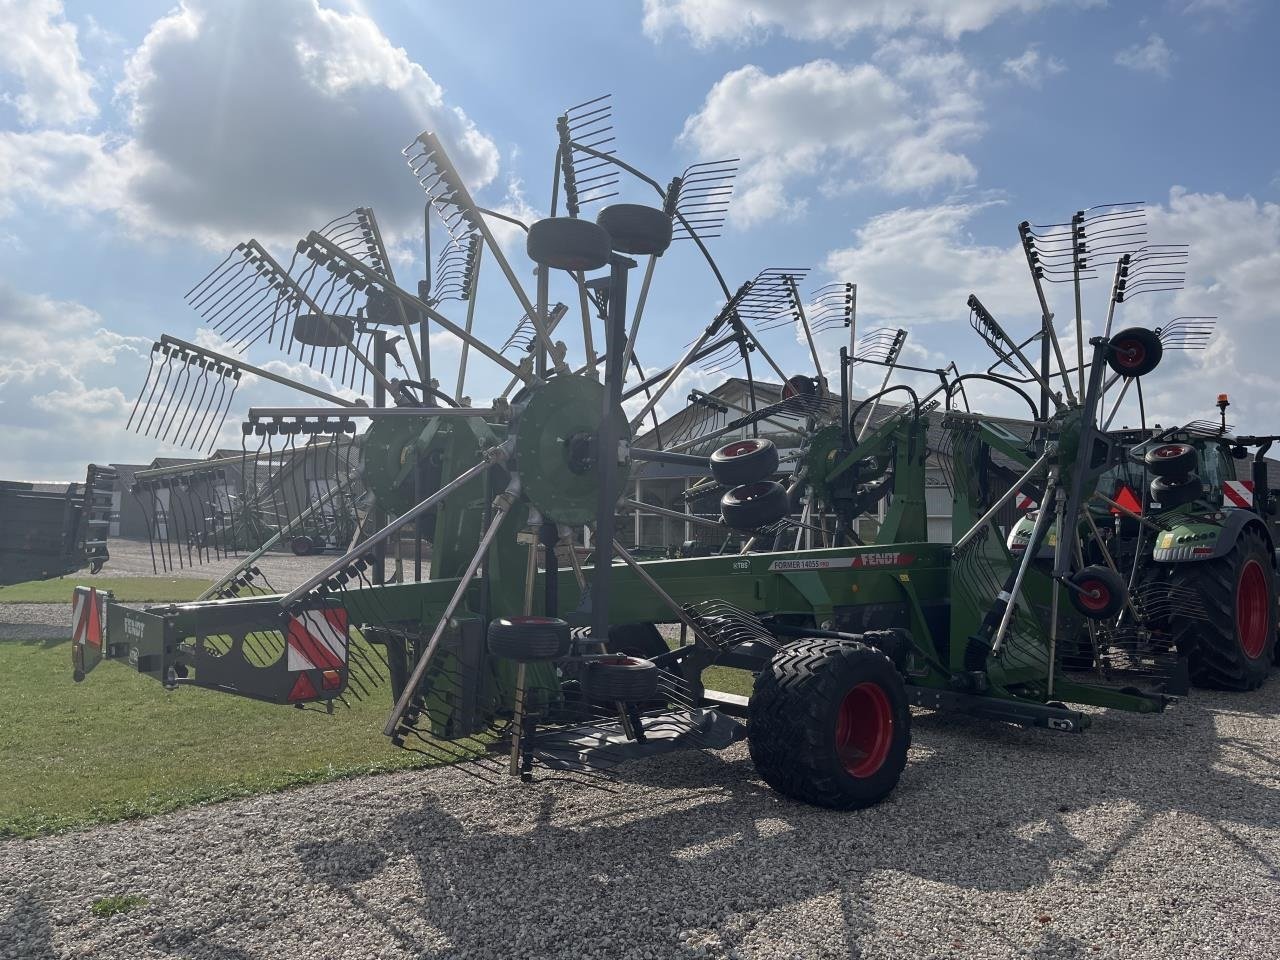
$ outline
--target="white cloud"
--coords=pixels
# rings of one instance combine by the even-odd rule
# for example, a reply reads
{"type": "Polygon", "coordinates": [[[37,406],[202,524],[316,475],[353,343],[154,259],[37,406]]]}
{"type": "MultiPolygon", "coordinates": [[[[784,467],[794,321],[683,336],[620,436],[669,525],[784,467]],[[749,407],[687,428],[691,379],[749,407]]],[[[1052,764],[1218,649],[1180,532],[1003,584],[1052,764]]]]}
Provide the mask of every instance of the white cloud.
{"type": "Polygon", "coordinates": [[[873,183],[891,191],[912,191],[973,180],[974,165],[954,147],[976,136],[982,128],[977,118],[980,106],[973,93],[977,77],[958,54],[931,54],[918,44],[901,44],[884,47],[878,57],[883,64],[841,65],[821,59],[772,75],[751,64],[727,73],[709,91],[699,111],[687,119],[680,139],[694,146],[702,158],[740,157],[744,167],[731,215],[739,225],[803,210],[804,200],[788,196],[788,184],[799,177],[819,177],[828,192],[873,183]]]}
{"type": "Polygon", "coordinates": [[[0,34],[4,39],[0,46],[0,74],[7,74],[16,79],[22,89],[15,95],[5,91],[0,98],[13,104],[23,122],[29,125],[67,125],[96,117],[98,109],[91,94],[93,79],[83,68],[75,26],[66,21],[61,0],[0,0],[0,34]]]}
{"type": "Polygon", "coordinates": [[[1042,55],[1038,44],[1031,44],[1020,56],[1003,61],[1002,69],[1020,82],[1038,90],[1046,77],[1058,75],[1066,71],[1066,66],[1062,61],[1051,55],[1042,55]]]}
{"type": "Polygon", "coordinates": [[[1276,394],[1274,358],[1280,351],[1280,336],[1275,323],[1275,304],[1280,301],[1280,204],[1259,202],[1250,197],[1233,198],[1220,194],[1198,194],[1174,187],[1166,205],[1154,207],[1148,212],[1152,238],[1191,244],[1187,288],[1150,311],[1151,323],[1162,323],[1176,315],[1210,315],[1219,317],[1215,337],[1207,351],[1190,354],[1167,375],[1164,366],[1152,376],[1149,405],[1164,423],[1214,415],[1213,402],[1218,392],[1228,392],[1233,402],[1227,418],[1243,431],[1271,433],[1280,419],[1280,397],[1276,394]]]}
{"type": "Polygon", "coordinates": [[[44,202],[116,212],[135,233],[194,237],[217,247],[251,234],[267,240],[293,239],[342,211],[361,205],[374,205],[391,237],[419,222],[423,198],[399,150],[424,128],[437,131],[463,176],[475,188],[486,184],[497,175],[498,150],[459,109],[448,104],[439,85],[401,49],[393,46],[369,17],[324,8],[315,0],[287,0],[262,6],[245,0],[188,0],[157,21],[127,61],[117,96],[129,119],[128,136],[54,140],[47,132],[9,134],[0,161],[19,176],[0,185],[0,195],[27,195],[44,202]],[[57,176],[63,167],[81,174],[73,180],[57,176]]]}
{"type": "Polygon", "coordinates": [[[983,29],[998,19],[1016,13],[1033,13],[1052,5],[1056,0],[832,0],[645,0],[643,26],[647,35],[656,39],[673,30],[683,30],[696,44],[704,45],[719,41],[748,42],[776,32],[800,40],[843,41],[860,32],[914,29],[939,33],[951,38],[983,29]]]}
{"type": "Polygon", "coordinates": [[[833,276],[859,282],[858,317],[904,325],[953,321],[968,311],[964,304],[969,293],[977,293],[995,313],[1022,300],[1030,289],[1025,259],[1016,241],[1005,247],[974,242],[969,230],[970,222],[982,211],[999,204],[989,201],[953,201],[930,207],[897,209],[874,217],[854,233],[854,245],[830,252],[823,268],[833,276]]]}
{"type": "MultiPolygon", "coordinates": [[[[1177,316],[1218,316],[1217,333],[1206,352],[1168,351],[1160,368],[1143,382],[1148,419],[1166,424],[1213,416],[1213,401],[1220,391],[1232,395],[1231,419],[1242,431],[1269,432],[1280,417],[1280,400],[1275,391],[1274,358],[1280,350],[1273,305],[1280,300],[1280,204],[1214,194],[1196,194],[1175,187],[1164,204],[1148,205],[1148,235],[1153,242],[1191,243],[1187,288],[1180,292],[1138,297],[1120,306],[1114,327],[1164,325],[1177,316]]],[[[900,209],[875,217],[855,233],[853,245],[830,253],[823,267],[834,276],[859,282],[859,332],[882,326],[902,326],[912,331],[911,344],[927,345],[931,358],[925,366],[955,358],[963,371],[985,369],[994,358],[964,321],[968,293],[975,293],[1012,335],[1022,339],[1035,329],[1039,308],[1010,216],[1010,245],[981,243],[970,232],[976,219],[997,206],[993,201],[951,202],[929,207],[900,209]]],[[[1065,355],[1075,355],[1070,285],[1047,290],[1065,355]]],[[[1085,285],[1085,336],[1101,333],[1109,287],[1108,276],[1085,285]]],[[[1018,414],[1017,403],[996,390],[984,401],[991,412],[1018,414]]],[[[1115,424],[1138,422],[1133,391],[1115,424]]]]}
{"type": "Polygon", "coordinates": [[[1117,64],[1136,71],[1149,73],[1166,78],[1170,76],[1172,64],[1176,57],[1159,34],[1151,34],[1145,44],[1136,44],[1118,51],[1113,59],[1117,64]]]}

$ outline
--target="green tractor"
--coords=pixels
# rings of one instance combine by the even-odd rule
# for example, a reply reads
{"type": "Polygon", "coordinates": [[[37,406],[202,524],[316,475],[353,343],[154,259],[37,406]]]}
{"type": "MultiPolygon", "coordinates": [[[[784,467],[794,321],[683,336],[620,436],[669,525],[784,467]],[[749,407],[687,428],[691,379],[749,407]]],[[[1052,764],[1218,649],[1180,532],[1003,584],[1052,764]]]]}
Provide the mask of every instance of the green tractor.
{"type": "MultiPolygon", "coordinates": [[[[1110,496],[1094,505],[1086,539],[1095,531],[1098,543],[1086,542],[1085,553],[1098,563],[1107,551],[1126,580],[1126,589],[1139,595],[1154,588],[1180,601],[1154,613],[1151,625],[1187,662],[1191,682],[1200,687],[1248,691],[1263,683],[1277,657],[1277,557],[1275,543],[1277,504],[1268,485],[1266,455],[1276,436],[1234,436],[1223,419],[1218,425],[1200,420],[1180,427],[1116,431],[1111,435],[1126,455],[1100,482],[1110,496]]],[[[1035,519],[1029,514],[1010,533],[1009,548],[1024,551],[1035,519]]],[[[1090,661],[1090,651],[1081,643],[1075,659],[1090,661]]],[[[1218,401],[1224,415],[1228,401],[1224,394],[1218,401]]]]}

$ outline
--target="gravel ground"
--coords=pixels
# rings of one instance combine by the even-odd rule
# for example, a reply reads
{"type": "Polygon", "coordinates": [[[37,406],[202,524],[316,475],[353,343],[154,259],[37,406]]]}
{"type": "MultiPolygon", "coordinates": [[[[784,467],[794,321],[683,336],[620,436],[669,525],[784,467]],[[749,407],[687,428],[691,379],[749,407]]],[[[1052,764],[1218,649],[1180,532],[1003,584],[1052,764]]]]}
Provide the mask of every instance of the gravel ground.
{"type": "Polygon", "coordinates": [[[441,769],[330,784],[54,838],[0,844],[0,958],[131,958],[585,958],[997,957],[1274,960],[1280,930],[1280,678],[1251,695],[1199,694],[1156,718],[1107,713],[1083,736],[1034,731],[918,713],[908,771],[890,801],[864,812],[834,813],[788,803],[759,784],[742,745],[720,754],[686,753],[627,765],[609,793],[570,782],[484,784],[457,769],[441,769]],[[142,895],[147,904],[106,921],[90,915],[96,897],[142,895]]]}

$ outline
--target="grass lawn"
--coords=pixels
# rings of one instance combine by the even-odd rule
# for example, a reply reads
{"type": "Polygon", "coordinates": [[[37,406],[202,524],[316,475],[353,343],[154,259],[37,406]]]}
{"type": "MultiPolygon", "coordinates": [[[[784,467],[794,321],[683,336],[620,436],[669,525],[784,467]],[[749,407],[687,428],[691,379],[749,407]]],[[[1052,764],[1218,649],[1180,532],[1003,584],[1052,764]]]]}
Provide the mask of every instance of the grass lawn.
{"type": "MultiPolygon", "coordinates": [[[[5,714],[0,734],[0,837],[30,837],[93,824],[157,814],[189,805],[251,795],[309,783],[426,765],[426,757],[394,748],[380,731],[391,702],[387,686],[347,709],[339,705],[331,717],[317,710],[298,710],[194,688],[166,692],[155,682],[114,661],[101,664],[82,685],[71,681],[70,640],[0,641],[0,698],[5,714]]],[[[199,581],[137,579],[99,580],[128,597],[177,600],[194,597],[205,584],[199,581]]],[[[708,686],[731,693],[750,694],[752,675],[745,671],[711,667],[703,677],[708,686]]],[[[63,589],[69,581],[52,581],[63,589]]]]}
{"type": "Polygon", "coordinates": [[[82,685],[71,681],[70,641],[0,641],[0,702],[5,705],[0,737],[0,837],[28,837],[91,824],[155,814],[191,804],[221,800],[337,778],[424,765],[425,757],[393,748],[380,731],[391,702],[385,688],[348,710],[338,705],[333,716],[311,710],[297,710],[193,688],[165,692],[158,683],[114,662],[102,663],[82,685]]]}
{"type": "Polygon", "coordinates": [[[34,581],[8,586],[0,586],[0,603],[66,603],[69,608],[74,587],[80,585],[96,587],[100,591],[113,591],[117,600],[124,602],[173,602],[193,600],[212,583],[208,580],[155,577],[111,577],[91,576],[85,573],[68,577],[39,581],[34,581]]]}

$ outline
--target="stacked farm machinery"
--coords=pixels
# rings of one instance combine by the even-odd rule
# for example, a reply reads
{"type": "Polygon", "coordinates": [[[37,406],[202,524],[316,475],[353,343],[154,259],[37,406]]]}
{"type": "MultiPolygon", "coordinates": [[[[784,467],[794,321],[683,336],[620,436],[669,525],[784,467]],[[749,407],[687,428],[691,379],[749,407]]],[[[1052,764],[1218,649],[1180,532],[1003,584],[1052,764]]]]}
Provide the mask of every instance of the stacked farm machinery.
{"type": "MultiPolygon", "coordinates": [[[[527,225],[478,205],[434,134],[420,135],[404,153],[448,239],[431,278],[410,290],[397,281],[374,214],[360,209],[305,236],[286,261],[253,240],[240,245],[189,296],[204,322],[232,347],[225,354],[164,337],[134,414],[145,430],[211,447],[242,373],[247,349],[285,351],[331,379],[333,391],[297,383],[311,405],[250,408],[241,430],[244,462],[271,465],[305,451],[326,480],[254,508],[256,522],[198,509],[178,553],[189,563],[230,548],[246,555],[201,601],[130,610],[79,587],[93,622],[76,636],[79,670],[118,657],[170,688],[196,686],[281,704],[328,708],[389,682],[393,704],[383,729],[394,745],[461,762],[481,776],[561,771],[596,777],[633,758],[746,741],[761,777],[786,796],[841,809],[873,804],[895,787],[906,761],[912,705],[1073,732],[1089,723],[1079,704],[1157,713],[1187,685],[1191,626],[1214,616],[1181,576],[1149,575],[1192,520],[1173,509],[1115,507],[1109,480],[1141,454],[1109,424],[1187,327],[1111,329],[1116,313],[1137,293],[1175,288],[1186,251],[1147,244],[1140,205],[1085,210],[1063,226],[1020,228],[1042,319],[1028,338],[1012,336],[975,295],[968,304],[973,329],[996,355],[987,371],[924,370],[938,385],[928,392],[888,382],[902,366],[902,330],[855,335],[852,283],[800,294],[804,270],[768,270],[732,289],[707,249],[729,203],[734,163],[700,164],[663,183],[630,166],[613,150],[606,100],[578,106],[559,118],[549,216],[527,225]],[[641,561],[618,539],[617,512],[629,507],[626,480],[639,463],[682,464],[706,473],[689,498],[718,501],[718,519],[671,511],[742,545],[735,553],[641,561]],[[640,334],[659,265],[682,252],[704,259],[723,301],[673,364],[639,364],[640,334]],[[717,411],[720,421],[640,447],[633,440],[687,370],[740,370],[750,386],[763,367],[786,384],[778,402],[717,411]],[[350,548],[292,590],[273,591],[254,561],[344,496],[351,505],[350,548]],[[924,468],[931,453],[943,463],[954,505],[952,542],[928,542],[924,468]],[[969,409],[965,387],[1000,387],[1029,412],[1023,430],[969,409]],[[1115,269],[1105,324],[1087,338],[1079,284],[1101,268],[1115,269]],[[810,348],[814,371],[787,376],[761,337],[784,329],[810,348]],[[1061,279],[1075,292],[1074,357],[1060,343],[1045,290],[1061,279]],[[502,342],[480,297],[482,271],[521,315],[502,342]],[[738,668],[755,676],[750,698],[706,688],[710,667],[738,668]],[[797,435],[798,459],[780,478],[778,449],[759,433],[770,422],[797,435]],[[856,405],[850,398],[854,364],[883,365],[882,389],[856,405]],[[451,384],[432,363],[431,344],[440,334],[456,338],[461,362],[451,384]],[[535,280],[529,290],[494,229],[518,228],[535,280]],[[832,329],[848,332],[839,368],[824,371],[815,339],[832,329]],[[1132,564],[1108,524],[1157,547],[1151,562],[1132,564]],[[1000,518],[1018,498],[1040,505],[1008,538],[1000,518]],[[405,537],[416,551],[413,575],[386,578],[388,552],[402,563],[405,537]],[[500,384],[486,403],[474,406],[463,391],[482,380],[500,384]],[[856,520],[877,511],[875,542],[863,542],[856,520]],[[688,643],[668,644],[657,625],[677,624],[688,643]],[[559,333],[572,329],[583,354],[572,359],[559,333]],[[603,201],[640,190],[649,204],[603,201]],[[201,516],[222,517],[200,533],[201,516]]],[[[1274,644],[1274,574],[1266,525],[1243,537],[1241,618],[1264,623],[1266,657],[1274,644]]],[[[196,483],[195,469],[155,480],[196,483]]]]}

